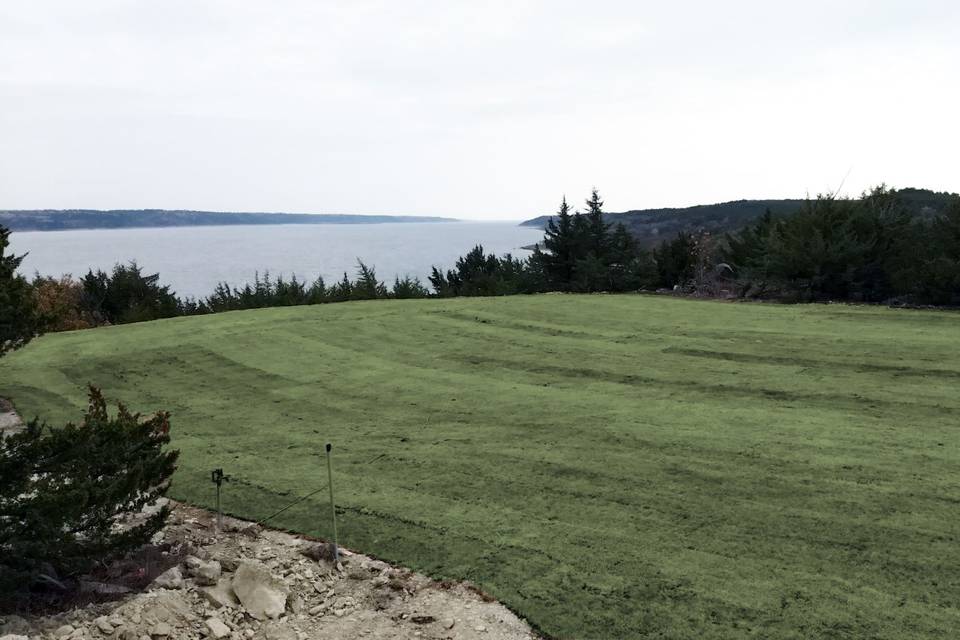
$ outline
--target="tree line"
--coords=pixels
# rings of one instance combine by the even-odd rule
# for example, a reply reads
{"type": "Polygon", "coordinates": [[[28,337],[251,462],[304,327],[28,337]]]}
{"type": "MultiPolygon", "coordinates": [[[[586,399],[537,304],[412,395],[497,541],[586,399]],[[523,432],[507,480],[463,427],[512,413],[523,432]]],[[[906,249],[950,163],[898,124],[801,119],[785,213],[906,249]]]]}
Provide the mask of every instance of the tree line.
{"type": "Polygon", "coordinates": [[[426,284],[411,277],[396,278],[391,285],[380,280],[374,268],[359,260],[354,278],[346,274],[334,283],[262,275],[240,288],[223,283],[202,299],[180,298],[154,274],[147,274],[135,263],[116,265],[111,272],[91,271],[81,278],[36,276],[31,282],[15,273],[22,258],[4,254],[10,232],[0,227],[0,333],[0,348],[10,348],[20,336],[45,330],[56,331],[244,309],[378,299],[507,295],[546,292],[584,292],[671,291],[693,295],[772,299],[795,302],[832,300],[927,305],[960,305],[960,196],[952,196],[946,208],[921,215],[907,208],[897,191],[880,186],[856,199],[824,195],[804,201],[797,213],[774,216],[770,211],[740,231],[717,236],[708,232],[681,232],[648,250],[622,225],[608,222],[599,193],[593,189],[583,211],[574,211],[565,198],[546,225],[544,238],[528,258],[487,254],[479,244],[445,270],[434,267],[426,284]]]}
{"type": "Polygon", "coordinates": [[[649,250],[643,248],[623,225],[604,222],[602,200],[594,189],[583,213],[572,211],[565,199],[546,226],[543,242],[527,260],[483,255],[479,247],[458,261],[455,269],[442,273],[435,269],[430,280],[437,295],[500,295],[554,291],[579,292],[668,291],[708,297],[732,297],[779,300],[786,302],[836,301],[943,306],[960,306],[960,196],[952,195],[940,211],[925,207],[919,215],[907,206],[897,191],[880,186],[855,199],[824,195],[804,201],[797,213],[775,216],[769,211],[742,230],[717,236],[708,232],[680,232],[649,250]]]}

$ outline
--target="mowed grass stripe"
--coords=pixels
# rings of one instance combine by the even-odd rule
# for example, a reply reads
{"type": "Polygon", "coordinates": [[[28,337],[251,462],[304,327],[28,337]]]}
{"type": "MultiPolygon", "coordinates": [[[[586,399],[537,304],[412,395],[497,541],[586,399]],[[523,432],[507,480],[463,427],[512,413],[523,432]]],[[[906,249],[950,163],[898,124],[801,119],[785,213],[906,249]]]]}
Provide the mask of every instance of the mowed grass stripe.
{"type": "MultiPolygon", "coordinates": [[[[173,409],[174,440],[184,453],[173,492],[179,497],[210,506],[209,468],[222,466],[236,478],[226,497],[229,510],[255,519],[325,483],[322,446],[333,441],[345,544],[444,577],[471,579],[557,637],[946,638],[960,625],[957,538],[958,464],[956,314],[828,306],[736,305],[649,297],[548,295],[494,299],[378,302],[244,312],[47,336],[0,362],[0,395],[11,396],[19,408],[57,421],[78,416],[85,382],[94,382],[138,410],[173,409]]],[[[329,535],[320,496],[279,516],[276,525],[320,535],[329,535]]]]}

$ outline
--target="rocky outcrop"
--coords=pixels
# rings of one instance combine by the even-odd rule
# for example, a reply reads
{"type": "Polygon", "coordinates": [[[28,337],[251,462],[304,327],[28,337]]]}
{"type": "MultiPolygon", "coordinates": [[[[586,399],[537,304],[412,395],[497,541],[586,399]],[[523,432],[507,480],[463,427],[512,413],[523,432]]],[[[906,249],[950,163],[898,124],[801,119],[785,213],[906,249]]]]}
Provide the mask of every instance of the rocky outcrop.
{"type": "Polygon", "coordinates": [[[316,638],[398,638],[402,639],[449,638],[496,640],[534,640],[530,627],[498,603],[483,598],[467,585],[438,584],[421,575],[341,549],[340,565],[333,565],[330,547],[230,519],[219,534],[207,512],[178,505],[159,542],[170,561],[145,590],[124,594],[121,585],[106,584],[95,602],[69,612],[29,619],[14,616],[0,617],[0,640],[306,640],[316,638]],[[99,603],[103,593],[112,592],[119,600],[99,603]]]}

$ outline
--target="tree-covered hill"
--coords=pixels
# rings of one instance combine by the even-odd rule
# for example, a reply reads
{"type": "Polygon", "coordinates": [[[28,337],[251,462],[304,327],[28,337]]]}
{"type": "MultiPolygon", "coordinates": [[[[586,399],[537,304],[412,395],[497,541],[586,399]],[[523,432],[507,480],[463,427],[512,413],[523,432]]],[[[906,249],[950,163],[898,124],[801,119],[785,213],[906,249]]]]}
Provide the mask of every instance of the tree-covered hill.
{"type": "Polygon", "coordinates": [[[450,218],[411,216],[334,214],[255,213],[149,209],[139,210],[96,210],[84,209],[56,210],[46,209],[42,210],[0,210],[0,225],[14,231],[120,228],[235,225],[296,224],[366,224],[420,222],[452,222],[450,218]]]}
{"type": "MultiPolygon", "coordinates": [[[[776,217],[793,214],[800,210],[805,200],[799,199],[782,199],[778,200],[743,200],[682,208],[669,208],[638,210],[605,214],[606,221],[613,224],[622,223],[641,244],[651,246],[672,238],[679,232],[688,233],[702,231],[717,233],[736,231],[763,215],[768,210],[776,217]]],[[[912,215],[928,217],[943,211],[954,194],[923,189],[907,188],[895,191],[912,215]]],[[[525,226],[545,227],[548,220],[556,216],[541,216],[521,223],[525,226]]]]}

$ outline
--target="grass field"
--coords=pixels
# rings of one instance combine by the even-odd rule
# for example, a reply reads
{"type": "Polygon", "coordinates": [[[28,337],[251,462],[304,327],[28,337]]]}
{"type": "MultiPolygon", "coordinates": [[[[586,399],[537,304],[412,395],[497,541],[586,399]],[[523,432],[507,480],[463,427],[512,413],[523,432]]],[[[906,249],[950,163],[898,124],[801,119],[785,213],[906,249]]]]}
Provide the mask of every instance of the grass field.
{"type": "MultiPolygon", "coordinates": [[[[323,445],[333,441],[342,544],[439,576],[471,579],[550,635],[565,638],[955,638],[960,631],[960,320],[958,314],[849,307],[727,304],[656,297],[547,295],[528,297],[355,303],[231,313],[46,336],[0,361],[0,396],[10,397],[22,412],[59,422],[80,416],[88,381],[141,411],[171,410],[175,443],[183,452],[172,496],[211,506],[210,469],[221,466],[234,479],[226,488],[225,508],[246,518],[262,518],[296,497],[326,486],[323,445]]],[[[329,536],[325,491],[275,519],[274,525],[329,536]]]]}

